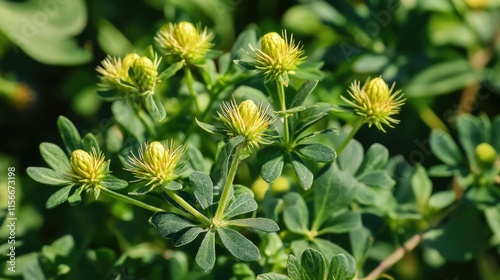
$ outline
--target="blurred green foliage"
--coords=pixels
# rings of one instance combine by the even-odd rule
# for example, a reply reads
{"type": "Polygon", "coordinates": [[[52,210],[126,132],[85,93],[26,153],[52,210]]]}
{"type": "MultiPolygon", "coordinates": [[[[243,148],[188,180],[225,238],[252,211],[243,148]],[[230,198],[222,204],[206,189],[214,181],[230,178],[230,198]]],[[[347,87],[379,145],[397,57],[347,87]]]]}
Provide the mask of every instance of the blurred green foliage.
{"type": "MultiPolygon", "coordinates": [[[[488,143],[499,153],[499,146],[500,80],[500,0],[349,1],[323,0],[272,1],[220,0],[150,0],[143,2],[81,0],[19,1],[2,0],[0,4],[0,120],[2,131],[0,143],[0,188],[6,190],[5,173],[8,166],[16,166],[16,200],[18,220],[17,237],[18,270],[16,274],[7,274],[4,259],[9,247],[0,244],[0,273],[6,277],[33,279],[85,279],[106,277],[110,279],[252,279],[262,272],[279,271],[296,280],[282,265],[291,253],[297,254],[311,243],[322,252],[312,249],[292,262],[301,273],[330,273],[326,264],[313,272],[303,265],[307,257],[330,263],[335,257],[349,270],[354,264],[365,267],[365,274],[386,258],[408,238],[428,227],[435,227],[425,233],[422,246],[411,252],[387,273],[399,279],[498,279],[500,257],[500,218],[498,170],[492,165],[479,164],[475,150],[480,143],[488,143]],[[342,210],[328,219],[316,215],[315,201],[324,198],[339,199],[334,192],[322,196],[314,186],[304,200],[293,196],[302,191],[299,183],[292,183],[286,195],[267,193],[259,209],[271,217],[281,210],[286,228],[284,235],[260,236],[262,260],[243,264],[224,254],[217,258],[214,270],[209,276],[193,262],[197,244],[179,250],[163,240],[149,223],[150,213],[119,201],[86,199],[80,208],[64,204],[56,209],[45,209],[45,203],[53,192],[28,178],[25,172],[27,166],[43,166],[38,150],[39,142],[61,143],[55,126],[58,115],[65,115],[75,122],[81,136],[91,132],[113,154],[112,161],[119,162],[118,154],[126,136],[122,128],[135,125],[125,105],[106,103],[95,94],[97,81],[95,68],[106,55],[121,56],[132,51],[140,51],[152,43],[155,32],[165,23],[186,20],[208,26],[215,34],[216,50],[230,51],[238,35],[245,30],[258,30],[261,34],[286,28],[304,47],[311,68],[322,63],[323,78],[307,100],[306,105],[322,102],[341,106],[340,96],[352,81],[382,75],[386,81],[395,81],[409,99],[400,117],[402,123],[385,135],[374,129],[362,128],[334,165],[318,178],[336,186],[354,184],[361,189],[355,195],[346,193],[347,201],[363,205],[355,218],[346,219],[342,210]],[[453,204],[453,213],[442,221],[440,215],[457,199],[462,199],[458,205],[453,204]],[[312,230],[323,230],[324,237],[307,238],[312,230]],[[330,176],[336,178],[335,172],[343,172],[340,182],[325,180],[330,176]],[[299,212],[304,219],[293,220],[292,212],[299,212]],[[291,247],[291,252],[284,252],[279,241],[291,247]],[[365,241],[352,244],[352,239],[365,241]],[[378,184],[366,185],[376,180],[378,184]]],[[[160,86],[168,114],[167,121],[150,134],[157,139],[170,138],[169,131],[186,129],[186,111],[191,105],[179,76],[160,86]]],[[[336,118],[319,120],[319,127],[339,127],[340,135],[321,135],[321,142],[339,146],[350,130],[340,124],[352,122],[352,115],[341,114],[336,118]]],[[[249,97],[265,99],[265,88],[250,78],[233,92],[237,98],[249,97]]],[[[252,185],[262,170],[259,165],[244,164],[238,177],[242,184],[252,185]]],[[[124,131],[140,140],[149,128],[142,126],[143,131],[124,131]]],[[[206,150],[211,155],[217,153],[216,143],[208,141],[206,150]]],[[[204,172],[213,163],[206,159],[196,167],[204,172]]],[[[206,135],[195,136],[193,143],[203,142],[206,135]]],[[[7,236],[6,228],[2,225],[1,241],[7,236]]],[[[1,207],[7,203],[3,192],[0,197],[1,207]]],[[[298,89],[301,83],[295,80],[291,86],[298,89]]],[[[285,168],[284,173],[292,177],[294,172],[285,168]]],[[[320,168],[311,164],[315,175],[320,168]]],[[[6,223],[3,209],[0,221],[6,223]]],[[[115,176],[124,174],[117,168],[115,176]]]]}

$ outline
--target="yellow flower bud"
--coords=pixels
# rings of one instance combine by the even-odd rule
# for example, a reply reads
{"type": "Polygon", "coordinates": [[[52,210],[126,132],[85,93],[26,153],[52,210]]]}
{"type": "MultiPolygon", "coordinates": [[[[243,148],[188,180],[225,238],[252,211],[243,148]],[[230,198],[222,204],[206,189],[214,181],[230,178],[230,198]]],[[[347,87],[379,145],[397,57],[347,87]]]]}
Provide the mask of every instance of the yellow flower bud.
{"type": "Polygon", "coordinates": [[[401,107],[406,99],[404,99],[400,89],[393,93],[395,83],[389,88],[385,81],[380,77],[372,79],[368,79],[361,88],[359,81],[354,81],[349,88],[348,92],[352,99],[351,101],[343,96],[340,97],[354,110],[355,113],[363,118],[365,123],[368,123],[370,128],[373,124],[381,131],[385,132],[385,129],[381,126],[384,124],[392,128],[400,121],[390,117],[393,115],[399,113],[401,107]]]}
{"type": "Polygon", "coordinates": [[[234,100],[230,102],[224,102],[221,106],[222,111],[217,113],[226,127],[227,134],[231,137],[235,137],[240,135],[245,137],[245,145],[252,147],[258,147],[259,144],[268,144],[271,142],[265,139],[266,135],[265,133],[269,127],[273,120],[268,114],[266,109],[261,106],[257,106],[252,100],[246,100],[239,105],[238,106],[234,100]]]}
{"type": "Polygon", "coordinates": [[[490,1],[488,0],[465,0],[466,3],[469,8],[474,9],[484,9],[488,7],[490,1]]]}
{"type": "Polygon", "coordinates": [[[158,186],[167,184],[169,182],[177,178],[178,176],[175,172],[179,165],[179,162],[186,149],[186,145],[182,145],[174,149],[172,141],[168,146],[157,141],[145,145],[145,150],[139,148],[139,153],[138,157],[133,154],[129,158],[128,162],[129,168],[125,169],[133,173],[138,180],[146,182],[146,186],[150,185],[151,186],[150,190],[158,186]]]}
{"type": "Polygon", "coordinates": [[[290,190],[290,181],[284,177],[283,176],[279,176],[271,185],[271,189],[273,193],[273,194],[278,193],[286,192],[286,191],[290,190]]]}
{"type": "Polygon", "coordinates": [[[157,81],[158,74],[157,69],[159,62],[155,58],[155,63],[147,57],[143,56],[136,59],[135,60],[132,65],[132,69],[134,73],[133,79],[138,87],[139,93],[145,95],[149,94],[153,94],[157,81]]]}
{"type": "Polygon", "coordinates": [[[129,70],[132,66],[135,61],[136,60],[141,57],[136,53],[129,53],[123,58],[122,65],[122,76],[125,77],[126,77],[126,79],[122,79],[130,82],[129,76],[128,74],[129,70]]]}
{"type": "Polygon", "coordinates": [[[165,55],[171,57],[177,61],[184,60],[188,63],[192,63],[204,58],[205,55],[213,45],[211,42],[213,38],[213,34],[208,32],[206,28],[202,30],[196,27],[192,24],[188,22],[181,22],[177,24],[169,23],[159,30],[155,38],[160,48],[164,51],[165,55]]]}
{"type": "Polygon", "coordinates": [[[366,82],[364,85],[362,89],[367,95],[370,100],[373,104],[383,104],[390,98],[389,89],[386,83],[382,78],[378,77],[377,77],[366,82]]]}
{"type": "Polygon", "coordinates": [[[107,170],[107,166],[103,154],[97,154],[93,149],[92,154],[80,149],[76,149],[78,150],[73,151],[70,158],[71,172],[69,175],[73,180],[76,183],[82,184],[84,188],[88,191],[94,192],[97,199],[99,192],[98,186],[101,180],[105,178],[107,170]]]}
{"type": "Polygon", "coordinates": [[[497,153],[496,151],[490,144],[486,143],[481,143],[476,147],[475,152],[475,156],[477,161],[480,166],[485,167],[489,167],[495,162],[497,157],[497,153]]]}
{"type": "Polygon", "coordinates": [[[303,55],[304,53],[301,47],[295,44],[292,35],[289,42],[285,31],[282,36],[275,32],[270,32],[263,36],[260,42],[260,48],[250,47],[253,52],[251,65],[258,71],[265,76],[266,81],[278,81],[288,87],[288,75],[293,75],[298,68],[298,66],[304,62],[305,58],[303,55]]]}
{"type": "Polygon", "coordinates": [[[251,190],[253,191],[255,198],[258,201],[262,201],[265,197],[266,192],[269,190],[269,183],[268,183],[261,177],[258,178],[258,179],[253,182],[251,186],[251,190]]]}

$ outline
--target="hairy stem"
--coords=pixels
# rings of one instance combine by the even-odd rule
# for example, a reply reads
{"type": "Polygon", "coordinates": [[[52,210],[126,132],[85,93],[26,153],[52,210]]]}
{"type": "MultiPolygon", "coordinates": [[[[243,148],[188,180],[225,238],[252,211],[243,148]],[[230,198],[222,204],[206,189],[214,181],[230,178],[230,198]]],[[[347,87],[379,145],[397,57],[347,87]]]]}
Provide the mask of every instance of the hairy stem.
{"type": "Polygon", "coordinates": [[[219,202],[219,204],[214,217],[214,223],[216,224],[221,222],[222,216],[224,212],[229,199],[229,196],[239,163],[239,159],[243,150],[244,143],[240,143],[236,148],[235,154],[228,173],[228,177],[226,179],[224,186],[219,202]]]}
{"type": "Polygon", "coordinates": [[[154,212],[165,212],[165,210],[148,204],[132,198],[102,187],[103,188],[99,188],[101,194],[104,194],[108,196],[122,201],[145,209],[154,212]]]}
{"type": "Polygon", "coordinates": [[[337,154],[337,157],[339,157],[342,152],[350,141],[355,135],[362,126],[363,124],[364,123],[362,118],[359,118],[354,125],[350,133],[344,141],[340,147],[340,148],[336,150],[337,154]]]}
{"type": "MultiPolygon", "coordinates": [[[[280,82],[276,81],[278,95],[280,103],[281,109],[283,112],[287,110],[286,105],[285,96],[285,92],[283,84],[280,82]]],[[[286,113],[283,117],[283,134],[285,146],[289,147],[288,146],[290,141],[289,131],[288,116],[286,113]]]]}
{"type": "Polygon", "coordinates": [[[166,194],[173,200],[189,213],[194,216],[197,220],[204,224],[208,225],[212,223],[211,222],[209,218],[208,218],[197,210],[176,193],[174,191],[166,189],[163,189],[166,194]]]}
{"type": "Polygon", "coordinates": [[[197,94],[195,90],[194,89],[194,81],[192,73],[189,67],[185,67],[185,77],[187,86],[189,90],[191,96],[195,105],[196,111],[197,113],[200,112],[200,106],[198,100],[197,94]]]}

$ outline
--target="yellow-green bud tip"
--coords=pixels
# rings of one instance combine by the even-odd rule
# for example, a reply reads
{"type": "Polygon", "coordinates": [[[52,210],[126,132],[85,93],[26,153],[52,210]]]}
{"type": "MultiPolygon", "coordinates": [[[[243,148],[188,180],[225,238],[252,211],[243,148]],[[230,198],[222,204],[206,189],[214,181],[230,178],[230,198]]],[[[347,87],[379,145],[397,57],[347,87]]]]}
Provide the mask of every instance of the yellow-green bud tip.
{"type": "Polygon", "coordinates": [[[170,23],[166,25],[159,30],[155,38],[160,48],[164,51],[164,55],[172,57],[177,60],[184,60],[188,63],[195,62],[204,58],[205,55],[213,45],[211,42],[213,38],[213,34],[204,29],[196,28],[191,22],[181,22],[177,24],[170,23]]]}
{"type": "Polygon", "coordinates": [[[390,94],[389,93],[389,88],[385,81],[381,78],[377,77],[366,82],[361,90],[365,91],[371,102],[376,103],[386,102],[389,98],[390,94]]]}
{"type": "Polygon", "coordinates": [[[94,187],[99,184],[100,180],[105,177],[106,169],[106,165],[103,154],[98,154],[94,151],[90,153],[80,149],[76,149],[78,150],[73,151],[70,158],[70,163],[72,171],[70,175],[74,180],[76,182],[84,184],[84,185],[94,187]]]}
{"type": "Polygon", "coordinates": [[[132,65],[132,69],[134,73],[134,79],[138,87],[139,93],[144,94],[153,94],[155,86],[157,82],[157,77],[158,75],[157,68],[159,61],[155,62],[151,61],[148,57],[143,56],[136,59],[135,60],[132,65]]]}
{"type": "Polygon", "coordinates": [[[262,38],[261,47],[261,51],[264,53],[269,55],[273,57],[280,55],[280,54],[282,50],[286,50],[287,46],[287,45],[286,41],[277,33],[276,32],[272,32],[265,34],[262,38]]]}
{"type": "Polygon", "coordinates": [[[486,143],[481,143],[476,147],[475,151],[475,155],[477,160],[479,164],[484,165],[489,165],[493,164],[496,160],[497,156],[497,152],[496,151],[490,144],[486,143]]]}

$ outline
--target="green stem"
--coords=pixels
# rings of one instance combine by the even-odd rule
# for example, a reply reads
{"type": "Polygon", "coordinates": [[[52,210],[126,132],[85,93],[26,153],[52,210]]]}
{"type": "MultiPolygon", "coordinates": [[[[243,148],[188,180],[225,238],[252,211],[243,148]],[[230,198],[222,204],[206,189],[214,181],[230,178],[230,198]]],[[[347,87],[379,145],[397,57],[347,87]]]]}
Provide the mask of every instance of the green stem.
{"type": "Polygon", "coordinates": [[[228,174],[219,202],[219,204],[214,217],[214,224],[217,224],[221,222],[223,214],[229,199],[229,196],[239,163],[239,159],[243,151],[244,143],[237,145],[233,160],[230,167],[228,174]]]}
{"type": "Polygon", "coordinates": [[[167,195],[184,209],[192,215],[199,221],[207,225],[211,224],[211,221],[192,206],[176,193],[174,191],[166,189],[163,189],[167,195]]]}
{"type": "Polygon", "coordinates": [[[199,105],[196,91],[194,89],[194,81],[192,73],[189,67],[185,67],[185,75],[186,83],[192,98],[195,104],[197,114],[199,111],[200,113],[200,107],[199,105]]]}
{"type": "Polygon", "coordinates": [[[132,198],[113,191],[106,188],[101,187],[99,189],[101,193],[113,198],[117,199],[122,201],[145,209],[154,212],[165,212],[165,210],[148,204],[132,198]]]}
{"type": "Polygon", "coordinates": [[[359,118],[354,125],[350,133],[344,141],[340,147],[340,148],[336,150],[337,154],[337,158],[339,156],[350,141],[355,135],[362,126],[364,122],[363,123],[363,118],[359,118]]]}
{"type": "MultiPolygon", "coordinates": [[[[284,87],[282,83],[278,81],[276,81],[278,94],[279,100],[280,101],[281,111],[283,112],[287,110],[286,105],[285,96],[285,92],[284,87]]],[[[284,142],[286,147],[289,148],[290,141],[289,130],[288,120],[288,116],[286,113],[283,117],[284,142]]]]}
{"type": "Polygon", "coordinates": [[[446,132],[448,132],[448,129],[446,125],[435,113],[428,105],[421,105],[417,107],[419,115],[422,120],[429,128],[434,129],[441,129],[446,132]]]}

